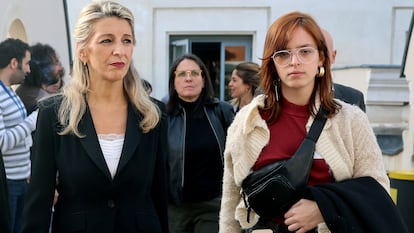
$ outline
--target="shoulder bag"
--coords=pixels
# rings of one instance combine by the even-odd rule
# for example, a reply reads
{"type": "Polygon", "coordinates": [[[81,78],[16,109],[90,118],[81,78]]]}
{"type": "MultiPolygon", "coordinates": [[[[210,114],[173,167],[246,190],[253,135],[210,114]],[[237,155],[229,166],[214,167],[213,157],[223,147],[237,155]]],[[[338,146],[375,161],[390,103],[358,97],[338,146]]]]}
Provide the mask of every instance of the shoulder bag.
{"type": "Polygon", "coordinates": [[[248,175],[243,181],[241,185],[242,189],[241,192],[246,208],[248,209],[247,222],[249,222],[249,216],[252,208],[262,219],[270,219],[276,216],[283,214],[295,203],[300,199],[300,193],[307,185],[308,179],[312,164],[316,141],[317,141],[326,121],[326,116],[325,111],[321,108],[316,116],[314,121],[307,135],[293,156],[289,159],[270,164],[248,175]]]}

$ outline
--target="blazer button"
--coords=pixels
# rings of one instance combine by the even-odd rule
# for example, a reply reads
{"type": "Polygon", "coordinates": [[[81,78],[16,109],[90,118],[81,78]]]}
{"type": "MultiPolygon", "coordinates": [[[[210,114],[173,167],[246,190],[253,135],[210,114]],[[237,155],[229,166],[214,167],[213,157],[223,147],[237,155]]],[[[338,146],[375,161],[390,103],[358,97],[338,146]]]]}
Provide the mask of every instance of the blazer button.
{"type": "Polygon", "coordinates": [[[115,201],[113,200],[108,200],[107,204],[109,208],[114,208],[115,206],[115,201]]]}

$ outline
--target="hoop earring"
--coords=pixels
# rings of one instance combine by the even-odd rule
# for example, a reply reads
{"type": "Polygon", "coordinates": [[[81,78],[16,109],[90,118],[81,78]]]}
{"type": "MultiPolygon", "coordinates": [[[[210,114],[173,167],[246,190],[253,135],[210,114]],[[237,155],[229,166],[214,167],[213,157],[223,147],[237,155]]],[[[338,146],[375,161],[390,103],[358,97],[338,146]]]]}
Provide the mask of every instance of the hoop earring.
{"type": "Polygon", "coordinates": [[[276,80],[273,80],[273,83],[275,91],[275,97],[277,102],[279,102],[279,93],[278,88],[279,90],[279,85],[278,85],[280,81],[280,79],[276,80]]]}
{"type": "Polygon", "coordinates": [[[317,77],[323,77],[325,73],[325,69],[322,65],[321,67],[318,67],[318,72],[317,77]]]}

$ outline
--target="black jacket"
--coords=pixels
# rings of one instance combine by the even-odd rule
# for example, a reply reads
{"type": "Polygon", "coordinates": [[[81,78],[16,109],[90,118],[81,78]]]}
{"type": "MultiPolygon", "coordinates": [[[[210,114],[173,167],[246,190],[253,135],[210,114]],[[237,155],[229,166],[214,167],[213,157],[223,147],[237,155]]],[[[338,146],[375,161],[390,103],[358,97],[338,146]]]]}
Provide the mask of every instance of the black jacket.
{"type": "MultiPolygon", "coordinates": [[[[173,204],[178,205],[182,204],[183,200],[182,192],[184,175],[184,167],[185,131],[185,120],[186,114],[182,106],[177,106],[173,113],[168,116],[168,135],[169,157],[170,181],[170,200],[173,204]]],[[[226,102],[222,102],[215,98],[211,102],[205,103],[203,108],[210,123],[213,128],[217,140],[219,144],[221,157],[223,155],[227,133],[227,129],[233,120],[234,116],[233,106],[226,102]]]]}
{"type": "Polygon", "coordinates": [[[332,233],[387,233],[391,232],[396,233],[409,233],[403,219],[397,208],[389,195],[381,185],[376,180],[371,177],[361,177],[338,182],[317,185],[309,187],[310,194],[317,203],[325,221],[329,229],[332,233]]]}
{"type": "Polygon", "coordinates": [[[168,203],[167,160],[167,152],[165,146],[167,142],[167,124],[166,117],[162,119],[157,127],[146,133],[139,128],[138,123],[142,116],[130,103],[128,109],[127,124],[123,147],[116,174],[112,179],[104,158],[89,109],[85,113],[82,117],[78,127],[80,131],[85,137],[79,138],[73,135],[59,135],[60,127],[57,118],[57,110],[60,103],[49,99],[40,104],[38,119],[38,127],[34,138],[31,181],[24,205],[22,233],[41,233],[48,232],[51,210],[55,187],[60,192],[53,216],[53,232],[112,233],[141,233],[145,232],[162,233],[168,233],[167,207],[168,203]],[[56,186],[56,175],[58,171],[58,182],[56,186]]]}
{"type": "Polygon", "coordinates": [[[335,83],[334,86],[334,94],[335,98],[339,99],[347,103],[358,106],[359,107],[365,112],[365,106],[364,97],[363,93],[358,90],[351,87],[335,83]]]}

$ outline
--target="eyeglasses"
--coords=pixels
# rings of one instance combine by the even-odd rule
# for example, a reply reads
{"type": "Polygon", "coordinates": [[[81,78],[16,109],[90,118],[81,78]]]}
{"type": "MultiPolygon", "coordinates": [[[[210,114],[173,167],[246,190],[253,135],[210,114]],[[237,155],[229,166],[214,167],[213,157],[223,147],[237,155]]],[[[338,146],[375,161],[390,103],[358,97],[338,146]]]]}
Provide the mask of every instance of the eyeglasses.
{"type": "Polygon", "coordinates": [[[272,58],[275,64],[279,66],[284,67],[288,66],[292,61],[293,54],[295,53],[297,59],[303,64],[308,64],[314,61],[317,56],[317,49],[316,49],[312,47],[301,47],[303,48],[299,48],[291,50],[284,50],[276,51],[272,56],[272,58]]]}
{"type": "Polygon", "coordinates": [[[177,70],[173,73],[175,73],[176,77],[181,78],[185,78],[189,75],[191,78],[195,78],[201,76],[202,70],[195,70],[179,71],[177,70]]]}

